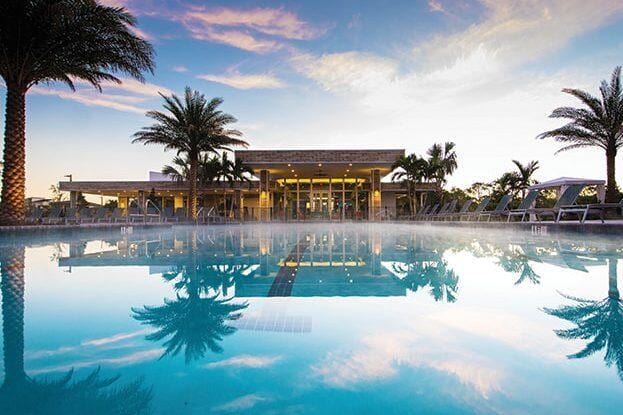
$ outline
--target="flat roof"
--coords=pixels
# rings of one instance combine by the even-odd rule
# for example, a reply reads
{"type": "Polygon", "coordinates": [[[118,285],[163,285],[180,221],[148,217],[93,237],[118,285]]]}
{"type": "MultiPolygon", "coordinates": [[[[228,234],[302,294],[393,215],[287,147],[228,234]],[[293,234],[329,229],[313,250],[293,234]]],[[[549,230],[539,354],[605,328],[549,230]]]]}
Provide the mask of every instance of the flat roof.
{"type": "Polygon", "coordinates": [[[339,149],[329,150],[235,150],[235,157],[251,167],[257,172],[261,170],[268,170],[272,175],[283,178],[338,177],[369,177],[372,169],[378,169],[383,177],[392,171],[393,165],[397,159],[405,154],[405,149],[382,149],[360,150],[339,149]]]}

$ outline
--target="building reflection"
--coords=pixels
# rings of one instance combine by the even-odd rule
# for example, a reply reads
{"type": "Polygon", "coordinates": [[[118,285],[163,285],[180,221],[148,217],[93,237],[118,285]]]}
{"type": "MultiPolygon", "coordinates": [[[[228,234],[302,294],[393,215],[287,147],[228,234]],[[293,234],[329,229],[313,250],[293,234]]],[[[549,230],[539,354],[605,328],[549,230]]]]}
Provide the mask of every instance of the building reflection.
{"type": "Polygon", "coordinates": [[[623,310],[617,283],[617,263],[622,255],[620,248],[605,241],[527,237],[516,234],[443,234],[431,232],[411,232],[387,236],[379,232],[338,227],[334,229],[306,227],[273,230],[269,227],[243,227],[228,229],[205,229],[169,232],[150,238],[130,236],[97,244],[83,242],[70,246],[69,254],[57,258],[60,267],[141,265],[149,268],[151,274],[159,274],[175,288],[178,297],[158,306],[148,306],[133,309],[136,319],[157,329],[150,339],[163,341],[168,355],[184,351],[187,361],[198,358],[208,351],[221,351],[220,341],[237,329],[266,331],[307,332],[311,330],[311,317],[271,313],[240,318],[246,307],[246,299],[257,297],[390,297],[426,292],[434,301],[452,303],[460,299],[460,270],[452,269],[450,255],[465,252],[473,256],[492,259],[503,273],[512,277],[513,284],[539,284],[546,276],[534,269],[543,265],[587,273],[590,268],[609,269],[609,288],[606,298],[594,300],[565,296],[566,303],[557,308],[544,308],[545,312],[573,324],[574,328],[557,330],[556,334],[562,338],[586,340],[586,346],[569,358],[583,358],[603,350],[606,365],[615,365],[623,379],[623,310]]]}

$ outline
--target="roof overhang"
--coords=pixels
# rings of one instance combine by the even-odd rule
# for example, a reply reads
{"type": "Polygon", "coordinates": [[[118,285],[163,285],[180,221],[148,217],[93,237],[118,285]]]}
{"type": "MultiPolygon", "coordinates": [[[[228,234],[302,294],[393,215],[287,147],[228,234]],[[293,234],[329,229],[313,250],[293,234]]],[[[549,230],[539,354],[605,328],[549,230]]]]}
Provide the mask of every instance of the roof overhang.
{"type": "Polygon", "coordinates": [[[257,174],[261,170],[268,170],[274,178],[351,177],[369,177],[372,170],[378,169],[382,177],[390,173],[394,164],[399,157],[405,154],[405,149],[381,149],[379,150],[240,150],[235,152],[235,157],[254,169],[257,174]]]}
{"type": "Polygon", "coordinates": [[[576,178],[568,177],[561,177],[556,179],[555,179],[533,185],[528,188],[531,190],[537,190],[551,188],[556,188],[566,186],[576,185],[581,184],[587,186],[601,186],[605,185],[605,180],[595,179],[576,178]]]}

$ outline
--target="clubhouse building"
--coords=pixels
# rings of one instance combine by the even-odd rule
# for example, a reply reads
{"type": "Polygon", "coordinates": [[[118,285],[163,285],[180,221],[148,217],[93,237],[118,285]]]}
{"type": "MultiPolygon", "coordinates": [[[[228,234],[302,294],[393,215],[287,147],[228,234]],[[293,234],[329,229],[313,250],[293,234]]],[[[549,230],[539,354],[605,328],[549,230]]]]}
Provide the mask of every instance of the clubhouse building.
{"type": "MultiPolygon", "coordinates": [[[[408,213],[408,200],[405,186],[387,180],[397,159],[406,153],[401,149],[386,149],[381,150],[244,150],[235,152],[235,157],[251,168],[255,174],[250,181],[238,182],[216,182],[198,187],[200,216],[224,216],[246,221],[332,220],[376,220],[394,218],[408,213]]],[[[70,204],[76,205],[80,194],[117,198],[119,208],[141,207],[159,210],[188,208],[188,185],[184,182],[178,182],[159,173],[150,173],[150,181],[65,181],[59,183],[60,191],[70,192],[70,204]]],[[[416,189],[417,196],[423,199],[425,194],[438,190],[436,183],[422,183],[416,189]]]]}

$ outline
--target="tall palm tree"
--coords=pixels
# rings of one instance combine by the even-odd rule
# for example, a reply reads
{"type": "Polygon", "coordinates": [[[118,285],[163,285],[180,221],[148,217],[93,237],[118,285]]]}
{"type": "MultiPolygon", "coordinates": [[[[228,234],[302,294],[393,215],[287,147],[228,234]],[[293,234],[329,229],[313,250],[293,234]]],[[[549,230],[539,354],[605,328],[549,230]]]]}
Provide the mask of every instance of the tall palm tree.
{"type": "Polygon", "coordinates": [[[154,51],[150,44],[133,33],[132,29],[136,24],[135,18],[124,9],[103,6],[92,0],[33,0],[29,1],[3,0],[0,4],[0,74],[6,86],[6,110],[0,217],[0,223],[18,223],[23,221],[25,216],[25,117],[26,95],[31,87],[38,84],[58,81],[66,84],[73,90],[75,80],[85,81],[100,90],[102,82],[109,81],[121,83],[114,73],[123,73],[142,81],[144,71],[154,71],[154,51]]]}
{"type": "Polygon", "coordinates": [[[592,339],[582,350],[567,357],[572,358],[585,358],[605,348],[604,360],[607,366],[615,365],[620,379],[623,380],[623,306],[617,285],[617,258],[609,258],[609,285],[608,296],[601,300],[589,300],[568,296],[564,297],[571,300],[576,304],[565,305],[555,309],[545,308],[546,313],[570,322],[577,326],[573,328],[555,331],[559,337],[567,339],[578,339],[587,340],[592,339]]]}
{"type": "Polygon", "coordinates": [[[100,376],[100,368],[96,369],[83,379],[75,381],[72,370],[55,380],[30,378],[26,373],[24,367],[24,295],[25,289],[24,266],[24,246],[0,247],[0,264],[2,303],[4,370],[5,374],[4,381],[0,389],[0,413],[13,414],[38,414],[95,413],[144,414],[149,413],[152,394],[151,389],[143,387],[140,379],[124,385],[116,385],[119,375],[107,378],[100,376]]]}
{"type": "Polygon", "coordinates": [[[535,160],[533,160],[525,164],[523,164],[516,160],[511,160],[517,168],[517,179],[516,184],[517,190],[521,191],[522,197],[525,197],[527,188],[531,186],[537,182],[533,177],[535,173],[540,167],[539,162],[535,160]]]}
{"type": "Polygon", "coordinates": [[[178,156],[182,155],[188,159],[189,164],[188,182],[189,186],[190,210],[189,214],[192,219],[197,218],[197,183],[200,154],[207,152],[216,154],[219,150],[230,150],[232,146],[248,146],[247,142],[240,139],[242,135],[240,131],[227,128],[232,124],[236,122],[236,118],[217,109],[224,101],[220,98],[206,99],[205,95],[186,87],[183,101],[177,95],[166,96],[161,94],[165,102],[164,107],[167,112],[149,111],[146,115],[156,121],[153,125],[146,127],[134,134],[133,143],[154,144],[163,145],[166,150],[175,150],[178,156]]]}
{"type": "Polygon", "coordinates": [[[563,91],[577,98],[584,104],[586,108],[561,107],[554,110],[550,116],[552,118],[564,118],[572,120],[562,127],[539,134],[538,139],[553,138],[557,141],[567,144],[557,152],[586,147],[597,147],[603,149],[606,154],[607,180],[606,202],[617,202],[618,192],[615,175],[615,163],[618,150],[623,146],[623,89],[621,85],[621,69],[619,65],[613,72],[610,82],[602,81],[600,88],[600,97],[596,97],[587,92],[577,89],[563,89],[563,91]]]}
{"type": "Polygon", "coordinates": [[[429,157],[428,161],[431,171],[430,175],[436,179],[442,187],[446,182],[448,176],[452,175],[458,166],[457,155],[455,150],[456,144],[453,142],[445,142],[443,145],[438,143],[433,144],[427,152],[429,157]]]}
{"type": "Polygon", "coordinates": [[[403,184],[407,187],[407,194],[409,202],[409,207],[411,215],[415,214],[417,210],[417,202],[415,192],[416,184],[421,183],[426,175],[427,162],[415,154],[411,154],[406,156],[400,156],[392,166],[392,170],[396,170],[391,177],[392,181],[402,180],[403,184]]]}

